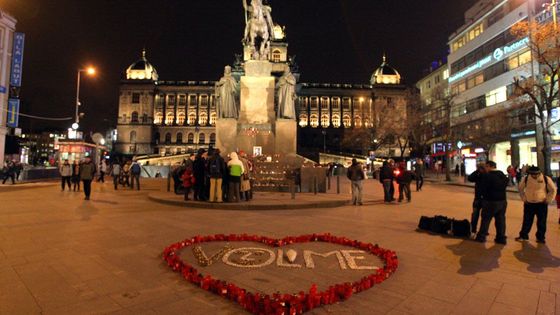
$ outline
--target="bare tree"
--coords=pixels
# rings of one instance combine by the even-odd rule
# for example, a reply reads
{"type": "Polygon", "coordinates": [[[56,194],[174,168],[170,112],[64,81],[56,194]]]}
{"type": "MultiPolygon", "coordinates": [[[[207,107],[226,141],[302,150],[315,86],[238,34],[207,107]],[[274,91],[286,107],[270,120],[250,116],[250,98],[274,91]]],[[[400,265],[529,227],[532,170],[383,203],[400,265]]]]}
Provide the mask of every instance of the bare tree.
{"type": "MultiPolygon", "coordinates": [[[[559,120],[553,120],[552,113],[558,102],[558,89],[560,69],[560,34],[557,28],[553,23],[520,22],[512,27],[511,33],[521,39],[527,38],[527,44],[530,49],[532,56],[532,60],[536,61],[538,65],[538,75],[533,74],[537,71],[531,71],[533,75],[528,77],[519,77],[514,79],[514,85],[518,96],[521,96],[520,100],[533,104],[535,108],[535,114],[538,127],[538,132],[540,131],[542,139],[542,145],[538,145],[544,161],[544,173],[551,176],[551,145],[552,127],[559,120]]],[[[528,66],[533,67],[537,65],[532,64],[528,66]]]]}

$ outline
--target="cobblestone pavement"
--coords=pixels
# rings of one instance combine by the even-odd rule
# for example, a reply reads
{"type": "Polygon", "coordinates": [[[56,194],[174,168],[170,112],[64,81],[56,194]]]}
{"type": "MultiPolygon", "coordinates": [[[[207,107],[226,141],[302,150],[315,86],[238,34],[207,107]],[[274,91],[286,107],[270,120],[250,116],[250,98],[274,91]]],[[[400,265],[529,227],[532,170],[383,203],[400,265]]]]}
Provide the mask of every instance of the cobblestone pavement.
{"type": "MultiPolygon", "coordinates": [[[[374,288],[353,296],[346,302],[313,310],[312,314],[560,314],[560,234],[557,209],[550,207],[546,245],[536,245],[533,234],[530,242],[522,244],[513,240],[521,225],[522,205],[517,196],[511,193],[507,215],[507,232],[509,239],[506,246],[432,235],[415,231],[420,215],[442,214],[457,218],[469,218],[473,189],[466,187],[427,184],[422,192],[413,194],[413,203],[387,204],[379,202],[382,194],[379,182],[369,180],[365,185],[366,205],[324,209],[253,211],[198,209],[159,204],[148,200],[147,193],[160,191],[166,186],[164,181],[143,182],[143,191],[113,191],[111,183],[95,184],[91,202],[84,201],[82,193],[62,192],[57,184],[37,185],[27,189],[0,189],[0,314],[72,314],[95,313],[124,314],[243,314],[243,310],[236,305],[194,287],[164,265],[161,258],[163,248],[186,237],[219,233],[251,233],[274,237],[325,232],[373,243],[397,251],[401,267],[392,277],[374,288]]],[[[288,276],[280,269],[231,274],[231,279],[254,286],[253,290],[274,291],[284,280],[287,290],[307,290],[313,271],[335,282],[354,280],[344,272],[326,272],[318,265],[316,269],[288,276]]],[[[228,276],[226,269],[218,269],[216,273],[228,276]]],[[[342,191],[348,194],[348,187],[345,181],[342,191]]],[[[492,226],[488,240],[494,239],[492,226]]]]}

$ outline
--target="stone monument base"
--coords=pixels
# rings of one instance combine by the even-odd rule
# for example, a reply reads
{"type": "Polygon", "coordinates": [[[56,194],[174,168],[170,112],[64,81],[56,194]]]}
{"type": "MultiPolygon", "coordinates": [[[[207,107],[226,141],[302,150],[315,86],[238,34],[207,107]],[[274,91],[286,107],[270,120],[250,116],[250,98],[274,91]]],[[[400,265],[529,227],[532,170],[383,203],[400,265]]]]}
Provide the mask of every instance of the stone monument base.
{"type": "Polygon", "coordinates": [[[283,156],[288,155],[295,155],[297,150],[297,124],[295,120],[291,119],[277,119],[275,125],[275,153],[283,156]]]}
{"type": "Polygon", "coordinates": [[[216,120],[216,147],[220,149],[224,153],[223,157],[231,152],[236,151],[237,147],[237,138],[238,134],[237,125],[237,119],[231,118],[221,118],[216,120]]]}

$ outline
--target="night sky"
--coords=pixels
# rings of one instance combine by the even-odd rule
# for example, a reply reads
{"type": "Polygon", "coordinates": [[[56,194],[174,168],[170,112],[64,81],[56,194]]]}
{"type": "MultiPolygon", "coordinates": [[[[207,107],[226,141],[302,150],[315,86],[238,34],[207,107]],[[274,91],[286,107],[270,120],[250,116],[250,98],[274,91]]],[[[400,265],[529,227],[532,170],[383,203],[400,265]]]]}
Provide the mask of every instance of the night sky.
{"type": "MultiPolygon", "coordinates": [[[[234,54],[242,51],[241,40],[244,28],[244,15],[241,0],[13,0],[0,0],[0,6],[18,19],[17,31],[26,33],[21,113],[54,117],[73,117],[77,69],[91,64],[97,67],[99,73],[96,78],[82,78],[81,99],[83,105],[81,109],[86,115],[81,124],[85,131],[102,131],[116,124],[119,82],[125,69],[139,58],[142,47],[146,47],[149,61],[156,67],[161,80],[217,80],[223,72],[223,66],[233,62],[234,54]]],[[[300,68],[302,82],[368,83],[372,72],[379,66],[383,52],[387,54],[389,63],[399,71],[408,85],[414,85],[433,60],[442,59],[447,53],[447,37],[462,24],[464,11],[476,0],[270,0],[274,22],[286,26],[290,55],[295,55],[300,68]]],[[[67,129],[72,122],[50,122],[22,119],[20,124],[27,130],[39,131],[46,128],[67,129]]]]}

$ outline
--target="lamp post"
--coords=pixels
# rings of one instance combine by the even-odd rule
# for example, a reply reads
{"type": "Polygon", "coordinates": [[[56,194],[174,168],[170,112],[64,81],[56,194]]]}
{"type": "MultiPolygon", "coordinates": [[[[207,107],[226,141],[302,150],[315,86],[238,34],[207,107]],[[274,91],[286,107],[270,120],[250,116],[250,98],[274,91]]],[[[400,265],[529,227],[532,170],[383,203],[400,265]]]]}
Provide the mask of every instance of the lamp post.
{"type": "Polygon", "coordinates": [[[326,130],[322,130],[323,140],[323,152],[326,153],[326,134],[327,134],[326,130]]]}
{"type": "Polygon", "coordinates": [[[76,93],[75,114],[75,121],[72,125],[72,129],[77,130],[79,127],[79,108],[80,104],[79,97],[80,89],[81,73],[84,72],[91,76],[95,75],[96,71],[94,67],[89,67],[86,69],[79,69],[77,72],[77,82],[76,93]]]}
{"type": "Polygon", "coordinates": [[[544,3],[543,6],[547,11],[552,9],[553,21],[554,24],[553,24],[555,31],[557,28],[557,10],[558,0],[551,0],[551,3],[544,3]]]}

